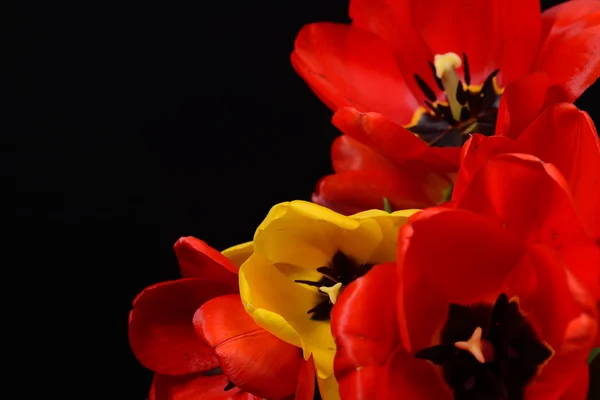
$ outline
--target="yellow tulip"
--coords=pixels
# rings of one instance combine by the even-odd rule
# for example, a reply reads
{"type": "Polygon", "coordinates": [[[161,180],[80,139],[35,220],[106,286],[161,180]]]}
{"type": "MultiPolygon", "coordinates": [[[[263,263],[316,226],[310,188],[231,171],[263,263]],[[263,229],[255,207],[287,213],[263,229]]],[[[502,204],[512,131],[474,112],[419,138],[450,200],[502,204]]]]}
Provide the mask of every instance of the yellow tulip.
{"type": "Polygon", "coordinates": [[[390,213],[379,210],[372,210],[349,216],[344,216],[319,205],[302,201],[291,201],[274,206],[257,230],[254,237],[253,253],[242,265],[239,273],[241,297],[245,307],[257,324],[287,342],[302,348],[306,359],[312,354],[315,362],[321,392],[334,393],[326,398],[337,398],[337,384],[333,375],[333,360],[335,353],[335,344],[330,330],[329,313],[338,296],[345,286],[368,271],[373,264],[395,261],[398,230],[416,210],[407,210],[390,213]]]}

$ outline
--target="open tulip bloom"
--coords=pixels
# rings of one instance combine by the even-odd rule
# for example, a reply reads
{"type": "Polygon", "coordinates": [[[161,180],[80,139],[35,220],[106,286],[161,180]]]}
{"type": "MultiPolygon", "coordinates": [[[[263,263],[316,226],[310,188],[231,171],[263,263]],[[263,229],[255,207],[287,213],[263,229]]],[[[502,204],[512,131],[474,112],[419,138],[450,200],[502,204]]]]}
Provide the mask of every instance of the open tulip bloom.
{"type": "Polygon", "coordinates": [[[444,200],[458,169],[460,148],[473,132],[488,136],[497,134],[496,120],[503,111],[503,99],[509,95],[522,108],[537,108],[545,102],[573,101],[600,76],[600,2],[593,0],[568,1],[541,13],[539,0],[350,0],[351,25],[320,22],[306,25],[298,35],[291,58],[295,68],[320,98],[335,112],[332,123],[344,133],[333,143],[331,154],[335,174],[321,179],[312,200],[343,213],[353,213],[367,209],[384,207],[382,198],[387,198],[393,210],[437,205],[444,200]],[[551,88],[545,100],[536,89],[542,83],[551,88]],[[509,94],[511,83],[515,93],[509,94]]]}
{"type": "Polygon", "coordinates": [[[252,241],[219,252],[195,237],[181,237],[174,246],[182,278],[147,287],[135,298],[129,319],[129,341],[135,357],[155,375],[148,396],[150,400],[338,400],[576,400],[599,399],[589,388],[596,379],[588,373],[600,346],[600,139],[591,117],[571,103],[600,76],[600,0],[571,0],[542,13],[534,0],[350,0],[351,25],[320,23],[306,25],[297,37],[292,64],[320,98],[335,111],[333,122],[343,133],[331,146],[335,174],[321,179],[311,202],[297,200],[274,205],[256,230],[252,241]]]}

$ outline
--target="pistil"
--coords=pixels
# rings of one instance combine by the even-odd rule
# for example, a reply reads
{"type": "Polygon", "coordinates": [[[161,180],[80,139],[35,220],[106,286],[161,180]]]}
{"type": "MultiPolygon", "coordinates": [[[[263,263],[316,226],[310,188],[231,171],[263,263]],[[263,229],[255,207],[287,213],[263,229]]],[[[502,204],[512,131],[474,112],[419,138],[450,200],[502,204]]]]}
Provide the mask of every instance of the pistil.
{"type": "Polygon", "coordinates": [[[463,350],[473,355],[474,358],[482,364],[494,361],[495,355],[494,346],[487,340],[482,338],[483,331],[481,327],[477,327],[470,338],[466,341],[455,342],[455,347],[458,349],[463,350]]]}
{"type": "Polygon", "coordinates": [[[342,282],[339,282],[334,285],[330,287],[324,286],[319,287],[319,290],[324,293],[328,295],[330,300],[332,304],[335,304],[339,295],[340,290],[342,286],[342,282]]]}
{"type": "Polygon", "coordinates": [[[461,58],[456,53],[450,52],[445,54],[437,54],[434,58],[434,63],[436,76],[441,80],[444,87],[451,113],[456,122],[461,120],[461,113],[463,106],[457,97],[458,86],[461,85],[462,90],[462,83],[456,71],[456,69],[461,67],[462,63],[461,58]]]}

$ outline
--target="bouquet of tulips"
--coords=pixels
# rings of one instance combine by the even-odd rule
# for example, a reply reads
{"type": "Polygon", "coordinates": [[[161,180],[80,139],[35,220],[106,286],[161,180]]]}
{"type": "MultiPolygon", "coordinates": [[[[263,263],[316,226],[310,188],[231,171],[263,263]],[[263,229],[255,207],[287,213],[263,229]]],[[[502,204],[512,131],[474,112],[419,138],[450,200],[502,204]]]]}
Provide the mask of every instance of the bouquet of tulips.
{"type": "Polygon", "coordinates": [[[135,298],[129,320],[129,344],[140,363],[154,372],[150,400],[298,399],[519,400],[585,400],[590,386],[589,365],[600,345],[600,140],[591,118],[572,104],[600,75],[600,0],[570,0],[541,13],[538,0],[350,0],[351,24],[313,23],[299,31],[291,58],[293,67],[334,114],[332,122],[342,133],[332,144],[331,156],[335,173],[318,181],[311,202],[294,201],[273,205],[251,240],[219,252],[198,238],[184,237],[174,243],[182,278],[148,287],[135,298]]]}

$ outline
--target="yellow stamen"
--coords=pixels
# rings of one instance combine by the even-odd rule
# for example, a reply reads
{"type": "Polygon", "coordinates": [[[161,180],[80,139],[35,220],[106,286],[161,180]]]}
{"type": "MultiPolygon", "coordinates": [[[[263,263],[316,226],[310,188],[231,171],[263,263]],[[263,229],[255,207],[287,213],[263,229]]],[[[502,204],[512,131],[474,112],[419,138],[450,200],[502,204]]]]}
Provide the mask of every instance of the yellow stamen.
{"type": "Polygon", "coordinates": [[[434,58],[434,64],[436,72],[436,76],[441,79],[443,85],[447,96],[449,105],[453,118],[459,122],[462,106],[456,98],[457,89],[459,84],[463,85],[456,71],[456,69],[461,67],[462,63],[461,58],[456,53],[450,52],[445,54],[437,54],[434,58]]]}
{"type": "Polygon", "coordinates": [[[482,327],[477,327],[470,338],[466,341],[460,341],[455,343],[455,347],[462,350],[466,351],[472,354],[476,360],[483,364],[484,363],[493,361],[495,356],[494,352],[494,348],[492,344],[488,341],[486,339],[482,339],[482,327]]]}
{"type": "Polygon", "coordinates": [[[319,288],[320,291],[327,294],[332,304],[335,304],[341,288],[343,283],[339,282],[334,285],[330,287],[323,286],[319,288]]]}

